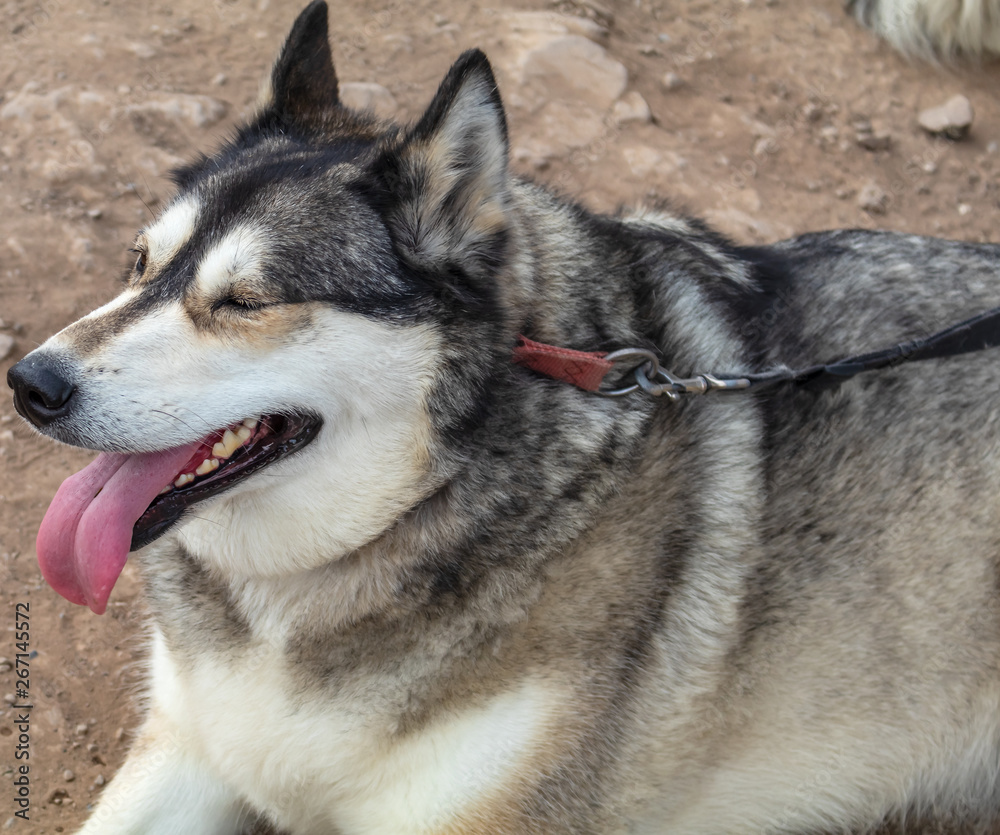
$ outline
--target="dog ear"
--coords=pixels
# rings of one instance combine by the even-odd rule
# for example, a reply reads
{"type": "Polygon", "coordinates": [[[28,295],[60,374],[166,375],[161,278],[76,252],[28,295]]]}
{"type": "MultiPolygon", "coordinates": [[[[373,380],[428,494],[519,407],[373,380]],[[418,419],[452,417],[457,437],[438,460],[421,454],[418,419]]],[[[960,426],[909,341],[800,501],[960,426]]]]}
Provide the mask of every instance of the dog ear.
{"type": "Polygon", "coordinates": [[[325,0],[315,0],[298,15],[260,95],[260,111],[285,123],[308,124],[322,120],[324,115],[338,104],[338,84],[328,39],[328,8],[325,0]]]}
{"type": "Polygon", "coordinates": [[[453,273],[456,266],[466,275],[491,274],[503,257],[507,226],[505,211],[508,199],[508,139],[504,111],[493,72],[485,55],[477,49],[465,52],[450,69],[426,112],[400,145],[388,151],[377,165],[390,195],[387,220],[401,255],[415,266],[433,272],[453,273]]]}

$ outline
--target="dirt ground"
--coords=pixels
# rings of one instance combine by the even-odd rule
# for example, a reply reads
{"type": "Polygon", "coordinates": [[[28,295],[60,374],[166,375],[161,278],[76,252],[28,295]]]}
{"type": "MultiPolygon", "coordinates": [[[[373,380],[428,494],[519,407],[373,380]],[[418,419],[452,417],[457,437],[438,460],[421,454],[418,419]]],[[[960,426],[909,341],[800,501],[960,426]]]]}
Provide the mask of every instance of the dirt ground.
{"type": "MultiPolygon", "coordinates": [[[[501,56],[509,47],[511,10],[548,10],[589,18],[609,31],[602,46],[628,69],[628,91],[637,91],[649,105],[653,121],[603,122],[602,130],[582,136],[513,90],[511,72],[498,71],[507,102],[516,168],[604,210],[664,195],[743,242],[768,241],[809,230],[848,226],[878,227],[975,241],[1000,240],[1000,66],[950,69],[902,59],[844,15],[839,0],[573,0],[503,4],[378,0],[367,7],[331,0],[331,38],[339,76],[345,82],[378,82],[390,91],[401,121],[417,117],[453,58],[472,45],[501,56]],[[917,113],[958,93],[969,97],[977,113],[970,137],[958,143],[932,138],[917,126],[917,113]]],[[[247,109],[300,3],[271,0],[181,0],[143,5],[104,0],[0,0],[0,333],[16,340],[0,372],[61,327],[113,296],[132,236],[172,192],[165,172],[196,151],[212,149],[247,109]]],[[[21,424],[7,396],[0,397],[0,587],[6,621],[0,659],[0,828],[35,833],[72,832],[120,765],[137,720],[142,662],[143,595],[133,570],[127,567],[104,618],[66,602],[43,584],[36,562],[33,541],[41,518],[60,481],[92,457],[39,438],[21,424]],[[15,818],[13,785],[16,747],[15,606],[30,606],[30,823],[15,818]]]]}

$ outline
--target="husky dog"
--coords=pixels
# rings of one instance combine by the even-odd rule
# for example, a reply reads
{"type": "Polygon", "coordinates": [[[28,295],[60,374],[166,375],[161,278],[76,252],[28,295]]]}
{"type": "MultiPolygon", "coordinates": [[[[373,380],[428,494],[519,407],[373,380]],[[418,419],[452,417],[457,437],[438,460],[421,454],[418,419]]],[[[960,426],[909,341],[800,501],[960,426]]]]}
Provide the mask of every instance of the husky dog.
{"type": "Polygon", "coordinates": [[[868,26],[903,53],[926,58],[941,57],[948,59],[963,57],[977,59],[1000,56],[1000,0],[845,0],[845,6],[860,22],[868,26]]]}
{"type": "Polygon", "coordinates": [[[122,295],[54,336],[10,370],[18,411],[49,437],[102,453],[61,488],[43,521],[37,547],[44,574],[63,596],[101,612],[130,550],[135,550],[153,617],[149,713],[130,755],[82,831],[104,835],[227,835],[256,817],[295,835],[859,832],[892,820],[988,829],[1000,818],[1000,376],[995,352],[899,365],[821,391],[795,386],[693,397],[603,396],[511,361],[519,336],[567,351],[651,350],[675,371],[744,374],[826,360],[924,335],[1000,303],[1000,248],[860,230],[812,234],[767,247],[736,247],[694,221],[659,213],[601,217],[510,174],[504,111],[488,61],[478,50],[459,57],[416,126],[405,129],[341,107],[328,46],[326,4],[317,0],[299,16],[274,66],[260,113],[220,151],[177,172],[178,195],[139,237],[122,295]]]}

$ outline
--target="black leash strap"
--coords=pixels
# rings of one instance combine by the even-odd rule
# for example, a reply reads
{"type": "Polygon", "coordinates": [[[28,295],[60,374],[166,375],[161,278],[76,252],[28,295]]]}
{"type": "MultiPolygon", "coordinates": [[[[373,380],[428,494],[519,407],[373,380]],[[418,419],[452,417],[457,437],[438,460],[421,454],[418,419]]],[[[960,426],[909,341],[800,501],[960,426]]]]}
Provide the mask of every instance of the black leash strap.
{"type": "Polygon", "coordinates": [[[679,378],[660,367],[655,355],[645,350],[627,349],[607,355],[607,360],[627,362],[641,357],[645,361],[634,369],[636,383],[614,390],[597,392],[609,396],[618,396],[641,389],[652,395],[678,400],[685,395],[703,394],[715,391],[738,391],[762,388],[781,383],[794,383],[817,389],[823,389],[840,383],[858,374],[908,362],[955,356],[1000,346],[1000,306],[963,321],[928,337],[898,344],[887,349],[853,356],[830,363],[814,365],[799,370],[783,369],[735,377],[720,377],[710,374],[697,375],[691,378],[679,378]]]}
{"type": "Polygon", "coordinates": [[[994,308],[927,337],[898,344],[887,349],[858,355],[827,364],[817,365],[798,370],[779,371],[747,376],[751,388],[783,382],[792,382],[822,387],[839,383],[861,373],[909,362],[955,356],[1000,346],[1000,308],[994,308]]]}

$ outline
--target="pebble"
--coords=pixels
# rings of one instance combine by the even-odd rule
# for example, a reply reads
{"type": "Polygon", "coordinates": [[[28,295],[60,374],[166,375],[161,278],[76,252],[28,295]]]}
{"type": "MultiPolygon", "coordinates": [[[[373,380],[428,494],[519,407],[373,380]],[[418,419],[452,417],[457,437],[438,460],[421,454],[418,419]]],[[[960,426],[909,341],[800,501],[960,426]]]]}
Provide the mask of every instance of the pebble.
{"type": "Polygon", "coordinates": [[[144,101],[127,107],[128,113],[156,113],[178,122],[186,122],[195,127],[208,127],[218,122],[225,116],[227,109],[225,102],[203,95],[183,94],[176,94],[157,99],[144,101]]]}
{"type": "Polygon", "coordinates": [[[870,214],[885,214],[887,205],[888,197],[885,191],[872,181],[870,181],[863,185],[858,195],[857,202],[859,207],[870,214]]]}
{"type": "Polygon", "coordinates": [[[76,777],[75,773],[71,769],[66,769],[63,773],[63,778],[65,782],[73,782],[76,777]]]}
{"type": "Polygon", "coordinates": [[[157,53],[156,49],[147,43],[139,42],[134,42],[126,45],[126,48],[135,54],[139,59],[149,59],[155,57],[157,53]]]}
{"type": "Polygon", "coordinates": [[[824,113],[823,108],[815,102],[809,102],[802,108],[802,116],[809,122],[817,122],[823,117],[824,113]]]}
{"type": "Polygon", "coordinates": [[[89,730],[89,726],[85,723],[81,723],[76,726],[75,731],[76,736],[84,736],[88,734],[89,730]]]}
{"type": "Polygon", "coordinates": [[[6,334],[0,334],[0,361],[5,359],[10,355],[14,348],[15,344],[14,338],[6,334]]]}
{"type": "Polygon", "coordinates": [[[632,122],[649,123],[653,120],[648,103],[637,91],[630,91],[614,104],[612,115],[615,121],[620,124],[632,122]]]}
{"type": "Polygon", "coordinates": [[[683,86],[684,82],[680,75],[675,72],[672,71],[668,72],[662,77],[661,82],[665,89],[671,91],[676,90],[683,86]]]}
{"type": "Polygon", "coordinates": [[[224,73],[221,72],[214,76],[211,83],[216,86],[222,86],[226,84],[228,80],[228,76],[224,73]]]}
{"type": "Polygon", "coordinates": [[[941,135],[954,140],[963,139],[968,133],[973,123],[974,113],[970,100],[962,95],[956,95],[942,105],[923,110],[918,117],[918,122],[923,129],[934,135],[941,135]]]}
{"type": "Polygon", "coordinates": [[[856,139],[858,145],[870,151],[877,151],[888,150],[891,145],[891,135],[886,132],[857,132],[856,139]]]}
{"type": "Polygon", "coordinates": [[[102,774],[98,774],[94,781],[94,785],[99,787],[105,785],[106,780],[102,774]]]}
{"type": "Polygon", "coordinates": [[[350,82],[339,84],[339,98],[344,105],[354,110],[374,112],[376,116],[383,118],[392,118],[398,110],[398,104],[389,90],[380,84],[373,83],[350,82]]]}
{"type": "Polygon", "coordinates": [[[50,792],[47,798],[47,802],[56,805],[62,805],[63,799],[69,796],[67,791],[62,788],[56,788],[50,792]]]}

